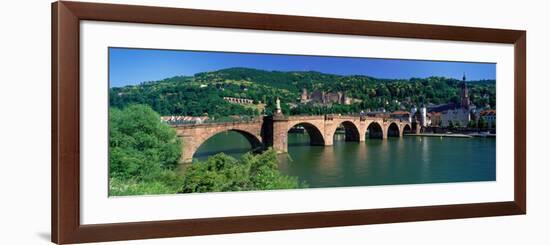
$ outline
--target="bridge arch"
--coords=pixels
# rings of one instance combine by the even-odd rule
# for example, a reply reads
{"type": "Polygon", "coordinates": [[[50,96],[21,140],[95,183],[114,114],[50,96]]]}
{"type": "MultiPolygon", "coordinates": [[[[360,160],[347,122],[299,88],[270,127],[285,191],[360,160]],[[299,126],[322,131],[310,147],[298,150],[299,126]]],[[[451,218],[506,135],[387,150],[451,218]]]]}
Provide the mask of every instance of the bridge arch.
{"type": "Polygon", "coordinates": [[[385,135],[385,134],[384,130],[381,124],[375,121],[372,121],[367,127],[366,134],[367,138],[372,138],[370,139],[376,138],[383,139],[385,135]]]}
{"type": "Polygon", "coordinates": [[[222,123],[218,124],[210,124],[188,125],[177,126],[176,129],[178,135],[182,140],[182,162],[192,162],[194,156],[198,149],[208,140],[214,136],[224,132],[235,132],[243,136],[251,145],[251,151],[260,151],[265,148],[262,142],[261,131],[261,123],[222,123]]]}
{"type": "Polygon", "coordinates": [[[292,128],[299,127],[303,127],[309,136],[310,140],[310,145],[325,145],[325,139],[323,135],[322,130],[313,124],[308,122],[296,122],[298,123],[293,123],[288,127],[287,134],[292,128]]]}
{"type": "Polygon", "coordinates": [[[337,130],[341,127],[343,127],[345,132],[345,141],[354,141],[359,142],[360,140],[360,133],[359,129],[356,124],[350,121],[343,121],[338,125],[336,126],[332,132],[331,131],[330,137],[335,137],[337,130]]]}
{"type": "Polygon", "coordinates": [[[387,131],[386,135],[389,137],[399,137],[401,134],[399,126],[394,122],[393,122],[387,127],[387,131]]]}
{"type": "Polygon", "coordinates": [[[403,127],[402,133],[401,135],[405,134],[406,133],[412,133],[412,128],[409,124],[405,124],[403,127]]]}
{"type": "MultiPolygon", "coordinates": [[[[191,154],[191,161],[195,156],[198,150],[209,140],[214,137],[223,133],[231,132],[235,132],[243,136],[250,145],[250,151],[255,152],[259,152],[264,149],[264,145],[262,144],[261,139],[252,133],[244,130],[238,129],[228,129],[226,130],[221,130],[210,133],[202,137],[194,143],[190,150],[193,151],[188,154],[191,154]]],[[[184,145],[187,142],[183,142],[184,145]]]]}

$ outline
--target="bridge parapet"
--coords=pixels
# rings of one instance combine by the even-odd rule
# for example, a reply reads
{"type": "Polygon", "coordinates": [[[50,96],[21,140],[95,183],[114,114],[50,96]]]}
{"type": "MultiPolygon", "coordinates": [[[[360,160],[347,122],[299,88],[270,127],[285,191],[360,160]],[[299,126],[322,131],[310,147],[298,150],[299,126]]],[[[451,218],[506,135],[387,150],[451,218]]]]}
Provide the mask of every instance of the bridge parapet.
{"type": "Polygon", "coordinates": [[[202,127],[206,128],[218,126],[230,126],[248,124],[260,124],[264,121],[261,119],[256,119],[254,120],[233,121],[225,122],[207,122],[199,123],[179,124],[168,124],[171,126],[178,129],[181,128],[198,128],[202,127]]]}
{"type": "Polygon", "coordinates": [[[357,120],[361,119],[363,121],[367,118],[366,116],[354,115],[342,115],[332,114],[329,114],[325,115],[298,115],[285,117],[291,120],[312,120],[319,119],[332,120],[337,119],[346,120],[344,119],[353,120],[357,120]]]}
{"type": "Polygon", "coordinates": [[[363,121],[367,118],[366,117],[350,115],[335,115],[337,116],[332,116],[332,119],[349,120],[359,120],[363,121]]]}
{"type": "Polygon", "coordinates": [[[310,115],[312,116],[304,115],[299,115],[297,116],[291,116],[285,117],[289,120],[316,120],[325,119],[325,116],[323,115],[310,115]]]}

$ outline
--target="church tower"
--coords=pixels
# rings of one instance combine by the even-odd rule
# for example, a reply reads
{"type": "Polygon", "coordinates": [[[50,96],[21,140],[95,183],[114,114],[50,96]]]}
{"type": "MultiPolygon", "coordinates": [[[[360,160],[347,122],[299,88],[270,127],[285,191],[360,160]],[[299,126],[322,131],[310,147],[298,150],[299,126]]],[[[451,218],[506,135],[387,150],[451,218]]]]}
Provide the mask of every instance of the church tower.
{"type": "Polygon", "coordinates": [[[469,108],[470,102],[468,93],[468,89],[466,83],[466,77],[464,73],[461,86],[461,107],[464,108],[469,108]]]}

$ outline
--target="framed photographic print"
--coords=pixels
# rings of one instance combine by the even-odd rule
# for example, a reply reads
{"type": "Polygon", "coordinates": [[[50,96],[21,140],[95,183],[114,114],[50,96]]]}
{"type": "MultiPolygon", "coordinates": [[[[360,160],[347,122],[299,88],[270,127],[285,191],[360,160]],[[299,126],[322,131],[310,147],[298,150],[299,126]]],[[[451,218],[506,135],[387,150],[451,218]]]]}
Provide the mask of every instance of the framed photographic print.
{"type": "Polygon", "coordinates": [[[58,244],[355,225],[525,214],[525,131],[526,31],[293,16],[60,1],[52,4],[52,241],[58,244]]]}

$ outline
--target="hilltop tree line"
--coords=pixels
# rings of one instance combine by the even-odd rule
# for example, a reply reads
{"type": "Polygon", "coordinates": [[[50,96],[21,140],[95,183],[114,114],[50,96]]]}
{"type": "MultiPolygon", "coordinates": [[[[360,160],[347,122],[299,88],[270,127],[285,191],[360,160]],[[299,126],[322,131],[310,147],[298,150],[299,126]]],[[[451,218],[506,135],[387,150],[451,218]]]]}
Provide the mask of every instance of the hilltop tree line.
{"type": "MultiPolygon", "coordinates": [[[[290,72],[268,71],[245,68],[232,68],[211,72],[198,73],[193,76],[179,76],[157,81],[146,82],[141,84],[110,89],[110,106],[118,108],[123,108],[131,104],[146,104],[162,115],[179,115],[221,117],[233,115],[257,115],[261,113],[270,114],[275,110],[275,98],[281,98],[283,113],[289,114],[356,113],[361,110],[371,109],[375,110],[383,108],[389,111],[404,109],[409,110],[413,105],[431,104],[458,103],[460,99],[460,80],[441,77],[417,78],[395,80],[374,78],[367,76],[344,76],[311,72],[290,72]],[[344,105],[334,104],[330,106],[324,106],[298,103],[302,88],[306,88],[309,92],[314,91],[336,92],[341,91],[345,92],[347,96],[361,101],[350,105],[344,105]],[[266,103],[265,111],[260,111],[259,107],[238,105],[223,101],[223,96],[253,99],[257,103],[266,103]]],[[[489,107],[494,109],[496,102],[495,80],[468,81],[469,94],[471,102],[479,108],[489,107]]]]}

